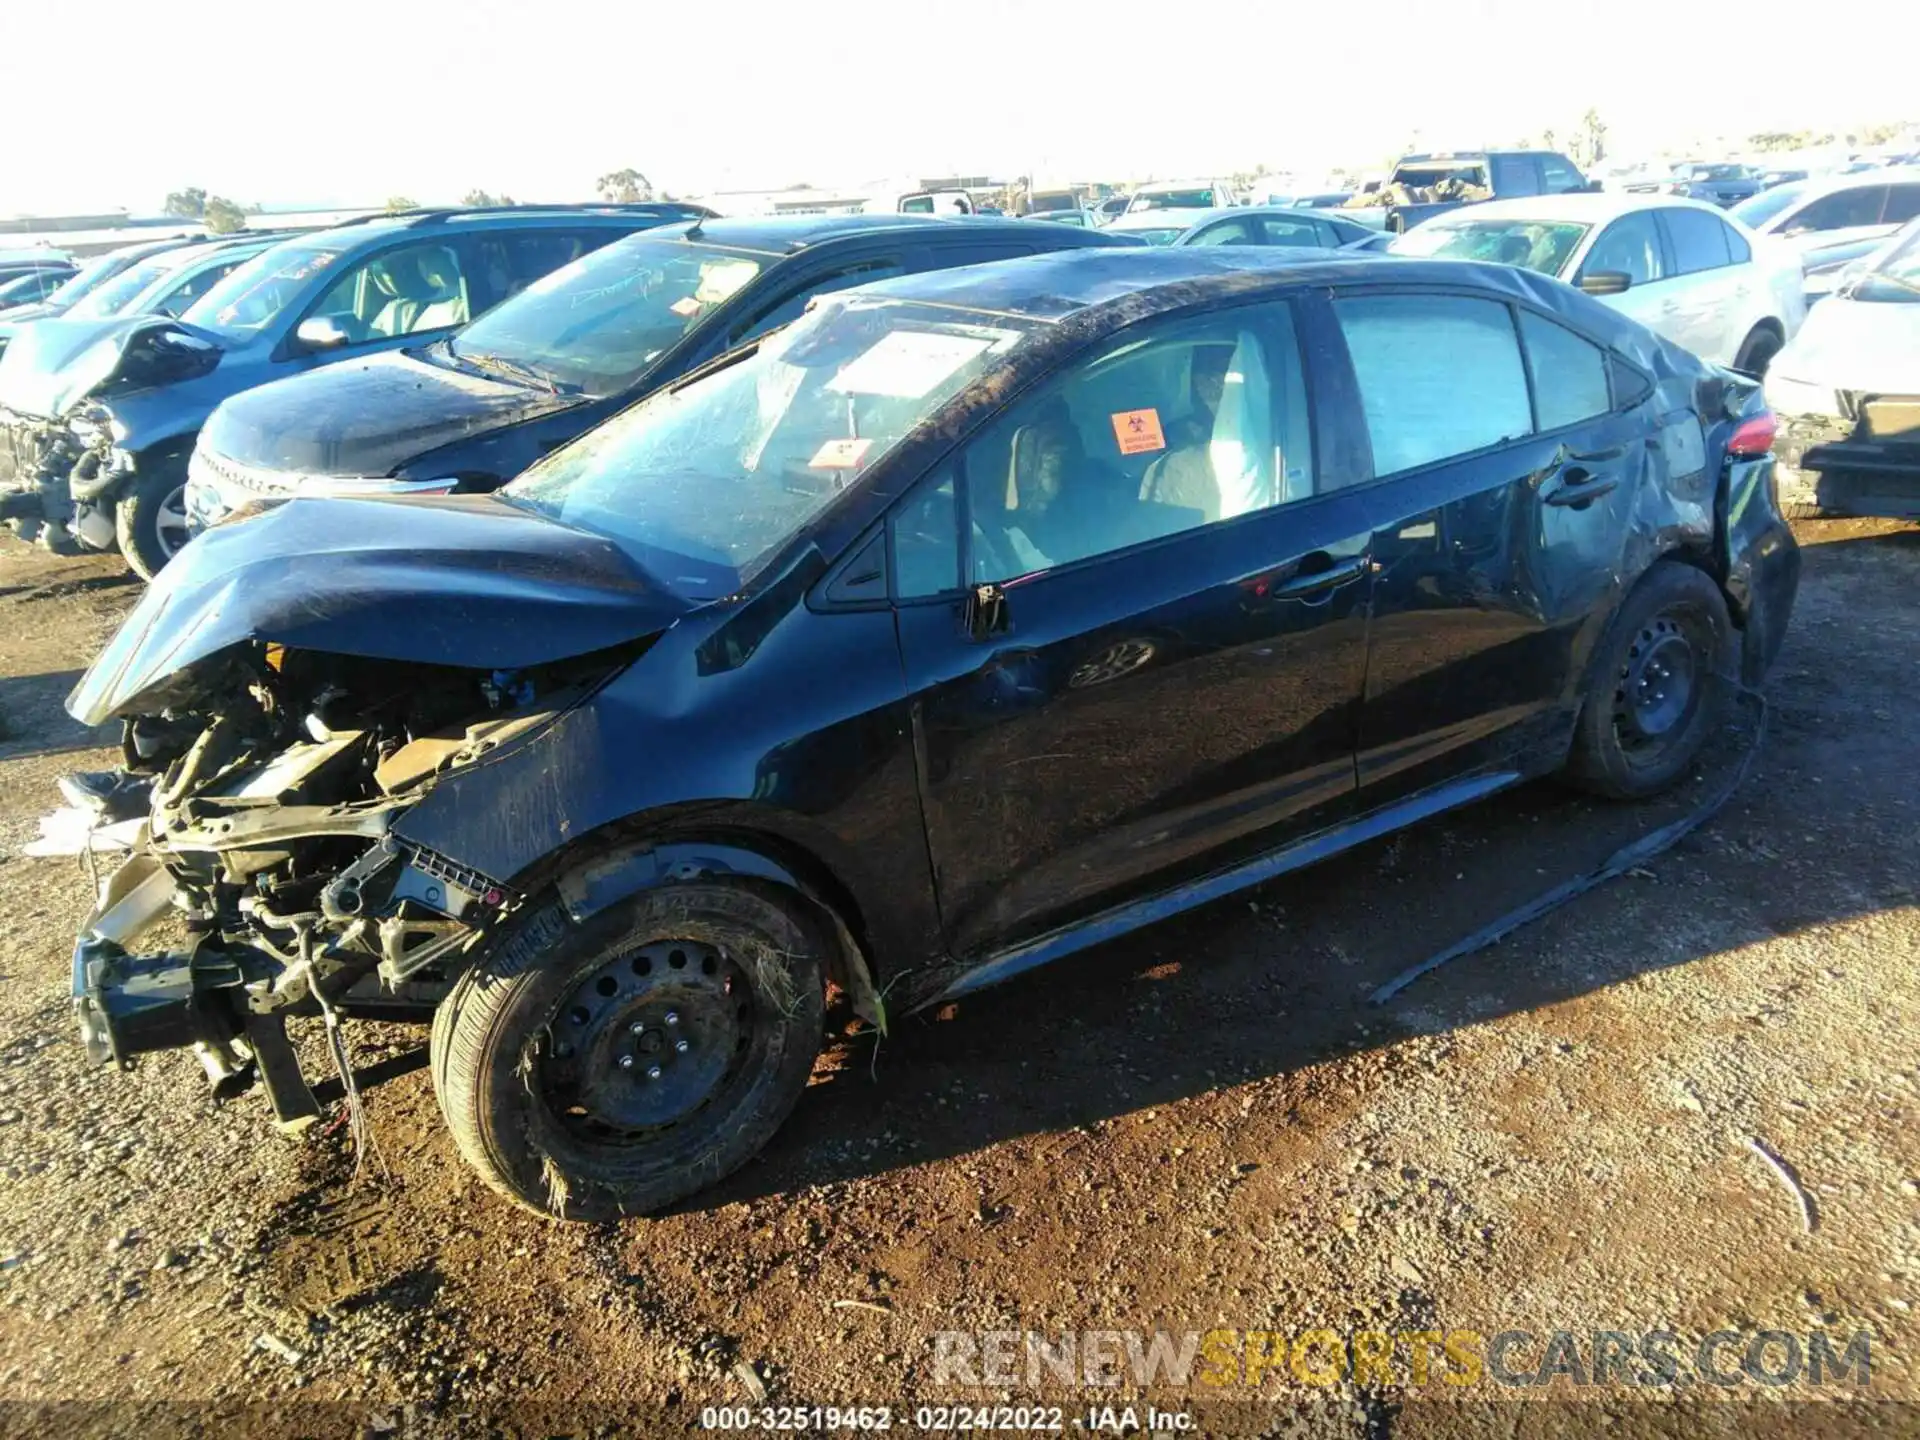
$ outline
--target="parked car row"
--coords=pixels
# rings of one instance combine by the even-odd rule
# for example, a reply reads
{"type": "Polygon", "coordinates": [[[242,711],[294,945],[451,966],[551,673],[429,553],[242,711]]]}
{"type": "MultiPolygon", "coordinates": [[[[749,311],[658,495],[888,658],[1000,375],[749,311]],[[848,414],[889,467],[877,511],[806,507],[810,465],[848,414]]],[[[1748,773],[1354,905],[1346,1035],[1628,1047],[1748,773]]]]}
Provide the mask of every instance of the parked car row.
{"type": "Polygon", "coordinates": [[[187,540],[184,498],[188,462],[200,428],[222,400],[258,385],[355,356],[431,342],[582,254],[639,229],[708,213],[701,207],[642,205],[434,211],[382,216],[274,243],[224,240],[166,250],[128,267],[63,313],[18,327],[0,357],[0,487],[0,518],[57,548],[119,549],[138,573],[149,579],[187,540]],[[184,301],[182,286],[206,285],[176,316],[167,309],[184,301]],[[236,250],[250,257],[229,266],[236,250]]]}
{"type": "Polygon", "coordinates": [[[585,1220],[652,1212],[720,1179],[767,1143],[809,1081],[830,985],[876,1027],[1533,777],[1554,774],[1616,799],[1655,795],[1681,780],[1712,736],[1730,677],[1761,683],[1795,600],[1799,555],[1772,493],[1774,422],[1760,387],[1534,266],[1381,256],[1208,226],[1319,225],[1325,214],[1231,209],[1159,246],[1073,225],[907,216],[665,222],[567,212],[403,217],[278,245],[232,273],[178,320],[136,319],[100,331],[89,364],[40,379],[39,425],[73,416],[77,505],[108,475],[159,495],[169,437],[200,431],[187,473],[203,533],[176,552],[69,699],[83,723],[122,722],[127,773],[80,792],[137,798],[145,827],[76,939],[73,994],[85,1046],[101,1062],[191,1046],[224,1094],[257,1080],[287,1126],[318,1116],[287,1018],[431,1017],[431,1079],[460,1152],[493,1189],[532,1210],[585,1220]],[[518,285],[513,249],[587,252],[518,285]],[[190,952],[154,934],[178,912],[195,917],[190,952]]]}

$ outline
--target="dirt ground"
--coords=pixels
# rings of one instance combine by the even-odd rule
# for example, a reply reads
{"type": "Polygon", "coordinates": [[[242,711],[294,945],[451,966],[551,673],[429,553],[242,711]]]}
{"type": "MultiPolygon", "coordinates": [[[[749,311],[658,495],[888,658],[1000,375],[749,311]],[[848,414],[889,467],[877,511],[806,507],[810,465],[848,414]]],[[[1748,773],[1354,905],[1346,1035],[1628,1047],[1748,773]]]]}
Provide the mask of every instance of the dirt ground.
{"type": "Polygon", "coordinates": [[[653,1433],[698,1428],[709,1406],[889,1405],[895,1429],[958,1424],[918,1403],[1051,1402],[1072,1431],[1093,1404],[1154,1403],[1210,1433],[1378,1435],[1920,1431],[1914,1306],[1920,1270],[1920,791],[1920,530],[1833,521],[1800,526],[1807,572],[1753,773],[1721,814],[1669,853],[1375,1008],[1366,995],[1383,980],[1707,795],[1747,741],[1730,729],[1704,773],[1673,803],[1636,811],[1532,786],[895,1028],[832,1046],[798,1112],[760,1161],[674,1214],[612,1228],[563,1227],[508,1208],[468,1175],[437,1116],[419,1031],[364,1026],[354,1048],[380,1153],[358,1178],[339,1132],[282,1139],[257,1092],[217,1107],[189,1055],[151,1057],[128,1075],[87,1065],[69,1013],[69,952],[90,888],[80,862],[20,858],[61,772],[110,764],[114,753],[63,715],[60,700],[139,589],[114,563],[0,551],[0,1432],[206,1432],[223,1418],[250,1434],[653,1433]],[[1871,1333],[1870,1384],[1582,1385],[1564,1368],[1535,1388],[1368,1377],[1316,1386],[1283,1363],[1253,1384],[1091,1388],[1053,1373],[973,1387],[937,1371],[935,1332],[1211,1331],[1298,1334],[1313,1330],[1530,1332],[1509,1368],[1533,1373],[1550,1332],[1738,1332],[1728,1368],[1756,1331],[1871,1333]]]}

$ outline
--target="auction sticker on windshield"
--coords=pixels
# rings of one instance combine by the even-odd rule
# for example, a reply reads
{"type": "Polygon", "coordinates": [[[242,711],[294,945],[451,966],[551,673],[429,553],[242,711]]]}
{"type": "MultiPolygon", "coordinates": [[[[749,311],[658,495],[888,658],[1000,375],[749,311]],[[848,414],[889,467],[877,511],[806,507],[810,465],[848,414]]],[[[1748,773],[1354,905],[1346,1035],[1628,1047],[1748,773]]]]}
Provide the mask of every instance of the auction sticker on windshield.
{"type": "Polygon", "coordinates": [[[871,437],[838,437],[825,442],[809,461],[811,468],[852,468],[857,466],[873,442],[871,437]]]}
{"type": "Polygon", "coordinates": [[[842,368],[826,388],[843,393],[920,399],[962,365],[976,358],[995,343],[991,338],[911,330],[893,330],[842,368]]]}

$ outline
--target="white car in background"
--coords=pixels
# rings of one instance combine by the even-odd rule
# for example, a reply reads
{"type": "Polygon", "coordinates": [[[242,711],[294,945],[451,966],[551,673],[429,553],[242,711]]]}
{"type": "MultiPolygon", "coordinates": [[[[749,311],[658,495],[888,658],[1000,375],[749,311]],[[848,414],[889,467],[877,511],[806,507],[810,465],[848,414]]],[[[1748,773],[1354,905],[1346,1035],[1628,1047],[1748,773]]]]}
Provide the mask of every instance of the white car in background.
{"type": "Polygon", "coordinates": [[[1758,234],[1779,239],[1800,256],[1806,293],[1814,300],[1830,292],[1842,269],[1866,255],[1905,224],[1920,217],[1920,167],[1909,166],[1868,170],[1777,185],[1734,206],[1730,213],[1758,234]]]}
{"type": "Polygon", "coordinates": [[[1565,280],[1706,360],[1757,374],[1798,330],[1807,313],[1797,255],[1755,234],[1714,205],[1682,198],[1608,192],[1570,194],[1488,202],[1445,213],[1393,239],[1388,249],[1395,254],[1512,264],[1565,280]]]}
{"type": "Polygon", "coordinates": [[[1156,181],[1139,186],[1131,195],[1126,213],[1133,214],[1145,211],[1170,210],[1207,210],[1240,204],[1240,198],[1226,181],[1214,179],[1194,179],[1171,181],[1156,181]]]}

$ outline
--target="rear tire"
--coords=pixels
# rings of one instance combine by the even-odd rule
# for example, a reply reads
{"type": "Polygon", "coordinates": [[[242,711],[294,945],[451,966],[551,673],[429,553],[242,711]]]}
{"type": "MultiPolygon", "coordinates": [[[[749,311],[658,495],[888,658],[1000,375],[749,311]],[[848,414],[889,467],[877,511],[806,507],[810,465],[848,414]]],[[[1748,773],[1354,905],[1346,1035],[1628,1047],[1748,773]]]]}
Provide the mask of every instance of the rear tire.
{"type": "Polygon", "coordinates": [[[1660,793],[1681,779],[1693,763],[1719,715],[1734,654],[1733,627],[1719,586],[1701,571],[1678,561],[1664,560],[1652,566],[1621,607],[1605,639],[1577,725],[1564,776],[1574,785],[1614,799],[1641,799],[1660,793]]]}
{"type": "Polygon", "coordinates": [[[790,1113],[808,1081],[823,1032],[826,943],[808,917],[765,886],[722,879],[643,892],[575,926],[556,901],[538,907],[465,976],[435,1016],[431,1065],[436,1094],[462,1154],[490,1186],[524,1208],[568,1219],[600,1221],[657,1211],[721,1179],[759,1151],[790,1113]]]}
{"type": "Polygon", "coordinates": [[[119,549],[129,565],[143,580],[150,581],[189,539],[185,503],[186,478],[184,464],[170,460],[155,464],[149,471],[136,471],[130,486],[115,506],[115,530],[119,549]]]}

